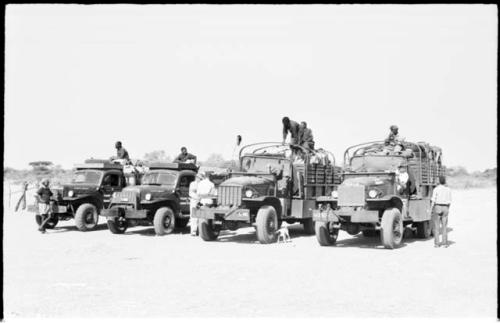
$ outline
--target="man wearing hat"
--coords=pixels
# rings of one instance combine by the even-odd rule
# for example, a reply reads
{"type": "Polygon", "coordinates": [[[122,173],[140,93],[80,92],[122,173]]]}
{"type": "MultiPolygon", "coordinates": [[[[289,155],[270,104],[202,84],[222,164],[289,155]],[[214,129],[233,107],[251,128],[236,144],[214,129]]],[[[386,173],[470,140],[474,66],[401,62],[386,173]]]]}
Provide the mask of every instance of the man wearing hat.
{"type": "Polygon", "coordinates": [[[49,179],[42,179],[40,188],[37,191],[35,197],[38,203],[38,207],[41,218],[41,224],[38,230],[42,233],[45,233],[45,226],[48,221],[50,217],[51,210],[50,199],[53,194],[49,187],[49,179]]]}

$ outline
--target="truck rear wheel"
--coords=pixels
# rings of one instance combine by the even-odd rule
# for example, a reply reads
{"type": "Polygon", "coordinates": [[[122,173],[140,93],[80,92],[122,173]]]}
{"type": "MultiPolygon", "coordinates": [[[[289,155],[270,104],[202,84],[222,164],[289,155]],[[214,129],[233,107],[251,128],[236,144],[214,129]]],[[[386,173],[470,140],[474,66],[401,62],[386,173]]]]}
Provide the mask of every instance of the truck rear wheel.
{"type": "Polygon", "coordinates": [[[316,236],[317,240],[321,246],[330,246],[335,244],[338,237],[339,228],[333,228],[332,226],[333,222],[316,222],[315,224],[315,228],[316,236]]]}
{"type": "Polygon", "coordinates": [[[75,214],[75,224],[77,228],[81,231],[87,231],[95,229],[97,225],[99,216],[97,209],[93,204],[89,203],[85,203],[80,205],[77,210],[75,214]]]}
{"type": "Polygon", "coordinates": [[[167,207],[162,207],[157,210],[154,216],[153,222],[154,226],[155,233],[158,235],[162,235],[169,234],[174,230],[175,226],[175,217],[174,213],[171,208],[167,207]]]}
{"type": "Polygon", "coordinates": [[[304,220],[303,221],[304,232],[309,235],[311,235],[315,234],[315,223],[312,218],[308,218],[304,220]]]}
{"type": "Polygon", "coordinates": [[[109,230],[114,234],[123,234],[127,229],[128,225],[126,219],[121,219],[118,217],[115,218],[107,221],[107,225],[109,230]]]}
{"type": "MultiPolygon", "coordinates": [[[[59,218],[55,215],[53,215],[50,220],[46,223],[45,228],[47,229],[51,229],[55,228],[58,223],[59,218]]],[[[35,217],[36,223],[40,226],[42,222],[42,216],[40,215],[36,215],[35,217]]]]}
{"type": "Polygon", "coordinates": [[[397,208],[392,208],[384,211],[382,218],[381,229],[381,241],[385,248],[392,249],[399,247],[402,241],[403,233],[403,223],[400,212],[397,208]]]}
{"type": "Polygon", "coordinates": [[[256,218],[256,226],[257,237],[260,243],[267,244],[275,242],[276,238],[276,232],[278,223],[278,219],[274,207],[270,206],[262,206],[258,211],[256,218]]]}
{"type": "Polygon", "coordinates": [[[417,237],[423,239],[428,239],[431,235],[431,225],[429,220],[425,221],[416,223],[417,233],[417,237]]]}
{"type": "Polygon", "coordinates": [[[219,235],[220,231],[221,230],[216,230],[213,226],[213,222],[212,220],[204,219],[200,219],[199,221],[198,228],[200,237],[205,241],[211,241],[216,240],[219,235]]]}

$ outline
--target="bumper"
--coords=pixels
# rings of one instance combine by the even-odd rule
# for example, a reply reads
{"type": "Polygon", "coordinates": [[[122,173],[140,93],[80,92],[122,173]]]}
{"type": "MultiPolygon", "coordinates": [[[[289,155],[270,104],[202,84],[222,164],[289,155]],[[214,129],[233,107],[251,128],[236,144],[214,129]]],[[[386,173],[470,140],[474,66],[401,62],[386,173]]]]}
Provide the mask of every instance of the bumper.
{"type": "Polygon", "coordinates": [[[208,207],[201,207],[199,208],[193,209],[191,216],[193,218],[213,220],[222,218],[226,221],[240,221],[250,223],[250,209],[232,209],[228,208],[208,207]]]}
{"type": "Polygon", "coordinates": [[[326,211],[314,210],[313,213],[313,220],[319,222],[340,222],[343,220],[347,222],[356,223],[375,223],[379,222],[379,212],[375,210],[366,210],[362,209],[360,210],[351,210],[347,211],[341,210],[330,210],[326,211]]]}
{"type": "Polygon", "coordinates": [[[103,216],[107,218],[108,219],[115,219],[115,218],[120,216],[120,214],[124,215],[126,217],[124,218],[133,219],[143,219],[147,217],[147,211],[145,210],[140,210],[121,208],[112,208],[110,209],[102,210],[101,212],[101,216],[103,216]]]}

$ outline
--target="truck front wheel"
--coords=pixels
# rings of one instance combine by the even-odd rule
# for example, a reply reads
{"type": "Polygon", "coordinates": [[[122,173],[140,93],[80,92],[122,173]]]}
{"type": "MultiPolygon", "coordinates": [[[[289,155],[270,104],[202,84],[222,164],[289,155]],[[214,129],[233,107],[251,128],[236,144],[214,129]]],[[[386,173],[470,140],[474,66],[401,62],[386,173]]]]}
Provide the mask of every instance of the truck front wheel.
{"type": "Polygon", "coordinates": [[[212,220],[204,219],[200,219],[199,221],[198,228],[200,237],[205,241],[211,241],[216,240],[219,235],[220,231],[221,230],[216,230],[213,226],[212,220]]]}
{"type": "Polygon", "coordinates": [[[392,249],[399,247],[402,241],[403,233],[403,223],[400,212],[397,208],[392,208],[384,211],[382,218],[381,229],[381,241],[385,248],[392,249]]]}
{"type": "Polygon", "coordinates": [[[274,207],[270,206],[262,206],[258,211],[256,218],[256,225],[257,237],[260,243],[265,244],[273,243],[276,239],[276,232],[278,223],[278,219],[274,207]]]}
{"type": "Polygon", "coordinates": [[[97,225],[99,216],[97,209],[93,204],[89,203],[85,203],[80,205],[77,210],[75,214],[75,224],[77,228],[81,231],[87,231],[95,229],[97,225]]]}
{"type": "Polygon", "coordinates": [[[321,246],[330,246],[335,244],[338,237],[339,228],[333,228],[332,226],[333,222],[316,222],[315,224],[315,228],[316,236],[317,240],[321,246]]]}
{"type": "Polygon", "coordinates": [[[114,219],[107,220],[108,229],[114,234],[122,234],[126,231],[128,226],[127,223],[126,219],[124,218],[115,217],[114,219]]]}
{"type": "Polygon", "coordinates": [[[175,218],[174,213],[171,208],[167,207],[162,207],[157,210],[153,219],[155,234],[160,235],[170,234],[174,230],[175,226],[175,218]]]}

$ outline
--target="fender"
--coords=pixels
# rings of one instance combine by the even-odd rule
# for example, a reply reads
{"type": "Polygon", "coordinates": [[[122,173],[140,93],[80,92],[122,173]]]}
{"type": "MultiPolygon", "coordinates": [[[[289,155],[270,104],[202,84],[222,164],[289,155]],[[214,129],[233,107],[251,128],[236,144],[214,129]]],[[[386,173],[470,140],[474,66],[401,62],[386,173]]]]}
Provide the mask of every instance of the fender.
{"type": "Polygon", "coordinates": [[[263,205],[269,205],[274,207],[279,217],[282,213],[282,206],[280,201],[279,198],[267,196],[260,196],[262,197],[250,198],[243,198],[242,201],[248,203],[248,204],[253,203],[257,203],[263,205]]]}
{"type": "Polygon", "coordinates": [[[180,204],[176,199],[168,198],[160,198],[162,199],[149,200],[151,201],[145,200],[141,200],[140,203],[141,205],[148,206],[152,207],[158,205],[158,204],[171,206],[173,209],[174,213],[177,213],[180,209],[180,204]]]}

